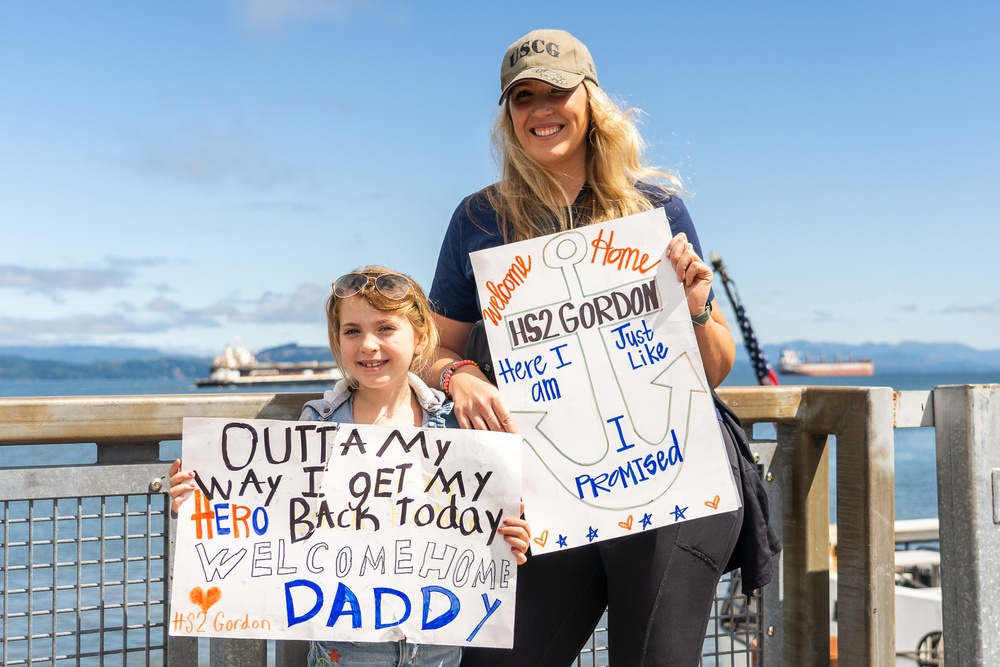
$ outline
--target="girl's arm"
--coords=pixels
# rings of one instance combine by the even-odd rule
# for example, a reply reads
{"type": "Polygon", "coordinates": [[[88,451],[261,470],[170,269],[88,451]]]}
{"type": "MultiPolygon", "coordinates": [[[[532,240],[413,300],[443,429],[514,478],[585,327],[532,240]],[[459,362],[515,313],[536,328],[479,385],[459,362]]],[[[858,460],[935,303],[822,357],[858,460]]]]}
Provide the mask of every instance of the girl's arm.
{"type": "Polygon", "coordinates": [[[182,503],[197,486],[194,480],[195,471],[181,470],[181,460],[177,459],[169,468],[170,494],[173,500],[171,506],[172,511],[176,513],[182,503]]]}
{"type": "Polygon", "coordinates": [[[497,531],[509,545],[518,565],[524,564],[527,560],[527,552],[530,546],[530,527],[527,521],[523,517],[524,503],[520,504],[521,517],[503,519],[503,524],[497,531]]]}

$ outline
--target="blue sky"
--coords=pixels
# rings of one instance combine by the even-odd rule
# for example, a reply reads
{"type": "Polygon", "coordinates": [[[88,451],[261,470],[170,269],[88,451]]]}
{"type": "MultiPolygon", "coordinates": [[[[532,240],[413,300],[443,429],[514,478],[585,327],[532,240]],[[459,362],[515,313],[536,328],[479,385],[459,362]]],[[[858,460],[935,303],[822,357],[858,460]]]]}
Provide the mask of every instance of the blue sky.
{"type": "Polygon", "coordinates": [[[497,112],[499,63],[508,44],[533,28],[567,28],[591,48],[604,90],[641,111],[649,162],[678,171],[706,252],[716,250],[727,264],[762,341],[959,342],[981,349],[1000,348],[1000,210],[994,194],[1000,177],[1000,3],[990,0],[949,3],[895,0],[824,2],[652,1],[618,5],[559,1],[539,4],[310,0],[0,1],[0,345],[122,344],[215,355],[228,341],[258,349],[289,342],[319,346],[326,342],[322,305],[333,278],[362,264],[381,263],[409,273],[428,288],[444,228],[461,198],[491,182],[495,174],[488,133],[497,112]]]}

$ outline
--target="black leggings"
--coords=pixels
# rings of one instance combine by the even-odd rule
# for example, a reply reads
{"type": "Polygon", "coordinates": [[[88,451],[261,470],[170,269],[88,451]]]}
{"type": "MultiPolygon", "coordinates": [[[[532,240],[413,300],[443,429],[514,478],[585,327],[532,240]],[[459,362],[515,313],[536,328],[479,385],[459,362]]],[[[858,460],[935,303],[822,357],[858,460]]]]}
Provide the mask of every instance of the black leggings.
{"type": "MultiPolygon", "coordinates": [[[[462,667],[560,667],[572,665],[607,607],[609,663],[613,667],[666,666],[675,667],[694,666],[698,663],[717,585],[738,537],[743,512],[742,507],[735,512],[665,526],[658,529],[532,558],[518,569],[514,642],[513,649],[464,648],[462,667]]],[[[727,430],[722,431],[735,479],[738,480],[736,452],[727,430]]]]}

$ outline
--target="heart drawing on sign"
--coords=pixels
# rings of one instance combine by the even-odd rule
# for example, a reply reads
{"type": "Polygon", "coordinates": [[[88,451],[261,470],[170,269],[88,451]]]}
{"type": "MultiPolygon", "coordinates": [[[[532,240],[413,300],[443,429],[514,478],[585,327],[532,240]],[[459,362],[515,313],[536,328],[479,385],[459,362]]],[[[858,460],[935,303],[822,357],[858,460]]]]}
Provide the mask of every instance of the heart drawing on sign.
{"type": "Polygon", "coordinates": [[[210,587],[206,593],[201,587],[195,587],[190,591],[189,596],[190,601],[200,607],[206,614],[210,607],[220,600],[222,596],[221,590],[217,587],[210,587]]]}
{"type": "Polygon", "coordinates": [[[626,521],[617,523],[620,527],[630,531],[632,529],[633,521],[633,516],[629,515],[626,521]]]}
{"type": "Polygon", "coordinates": [[[713,500],[709,501],[705,501],[705,505],[713,509],[717,509],[720,503],[721,499],[719,495],[716,495],[713,500]]]}
{"type": "Polygon", "coordinates": [[[548,530],[543,530],[538,537],[534,538],[534,542],[538,544],[539,546],[544,547],[546,544],[548,536],[548,530]]]}

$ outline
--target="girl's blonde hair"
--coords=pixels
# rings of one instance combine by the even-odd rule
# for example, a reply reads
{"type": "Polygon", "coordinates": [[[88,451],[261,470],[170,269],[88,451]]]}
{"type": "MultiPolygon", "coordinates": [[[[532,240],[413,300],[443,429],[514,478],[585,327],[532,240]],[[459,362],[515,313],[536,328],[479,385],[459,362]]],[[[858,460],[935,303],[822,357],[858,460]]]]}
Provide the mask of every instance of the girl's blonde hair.
{"type": "Polygon", "coordinates": [[[573,209],[560,204],[567,198],[555,177],[526,153],[516,137],[509,109],[510,95],[492,130],[494,153],[501,173],[499,181],[484,191],[491,206],[498,213],[505,242],[517,241],[649,210],[652,206],[636,186],[637,181],[655,182],[668,194],[676,194],[681,184],[676,176],[643,164],[644,142],[636,126],[635,117],[639,112],[634,108],[622,109],[595,84],[587,80],[582,83],[588,94],[589,123],[586,171],[587,192],[578,213],[580,219],[573,219],[573,209]]]}
{"type": "MultiPolygon", "coordinates": [[[[429,301],[420,286],[410,277],[383,267],[370,265],[353,272],[371,278],[357,294],[347,298],[363,298],[371,308],[377,311],[405,317],[413,327],[416,341],[423,344],[421,351],[413,357],[410,367],[411,371],[418,374],[427,368],[436,356],[439,343],[439,333],[432,316],[429,301]],[[397,300],[391,299],[379,292],[373,280],[384,275],[395,275],[405,278],[410,288],[404,296],[397,300]]],[[[354,387],[358,383],[351,375],[343,358],[339,338],[341,322],[339,305],[346,299],[338,297],[334,291],[326,302],[328,337],[331,351],[337,364],[344,376],[354,387]]]]}

